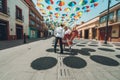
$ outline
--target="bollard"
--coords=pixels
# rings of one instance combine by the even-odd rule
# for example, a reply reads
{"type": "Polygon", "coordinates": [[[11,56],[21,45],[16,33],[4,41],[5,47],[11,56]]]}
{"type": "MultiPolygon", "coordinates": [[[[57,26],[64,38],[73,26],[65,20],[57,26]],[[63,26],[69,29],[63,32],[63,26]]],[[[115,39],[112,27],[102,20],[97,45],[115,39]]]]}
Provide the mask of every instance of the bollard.
{"type": "Polygon", "coordinates": [[[23,40],[24,38],[24,42],[23,42],[25,45],[26,41],[26,34],[24,32],[23,38],[24,36],[23,40]]]}

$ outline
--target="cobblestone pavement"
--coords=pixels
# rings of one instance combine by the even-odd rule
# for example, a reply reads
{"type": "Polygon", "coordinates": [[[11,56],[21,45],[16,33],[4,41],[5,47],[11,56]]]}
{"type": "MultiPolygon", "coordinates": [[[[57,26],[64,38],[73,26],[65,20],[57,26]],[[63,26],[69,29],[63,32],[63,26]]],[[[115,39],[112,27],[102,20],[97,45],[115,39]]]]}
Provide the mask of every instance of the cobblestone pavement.
{"type": "Polygon", "coordinates": [[[9,49],[0,50],[0,80],[120,80],[120,43],[114,43],[110,42],[106,45],[101,42],[94,40],[81,39],[79,40],[74,40],[75,44],[72,47],[72,49],[70,53],[68,47],[65,48],[64,53],[65,54],[60,54],[59,51],[59,47],[58,45],[57,52],[58,53],[54,53],[53,49],[54,43],[54,38],[48,38],[50,39],[41,40],[26,44],[17,46],[18,47],[7,48],[9,49]]]}

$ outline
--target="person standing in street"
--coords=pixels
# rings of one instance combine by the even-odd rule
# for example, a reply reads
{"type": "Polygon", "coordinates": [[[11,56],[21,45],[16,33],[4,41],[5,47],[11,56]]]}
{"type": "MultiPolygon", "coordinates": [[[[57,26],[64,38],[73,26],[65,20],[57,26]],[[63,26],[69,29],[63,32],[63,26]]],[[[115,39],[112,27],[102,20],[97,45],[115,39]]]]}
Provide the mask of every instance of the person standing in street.
{"type": "Polygon", "coordinates": [[[64,32],[65,32],[63,27],[65,26],[62,24],[61,25],[61,26],[56,28],[54,32],[55,38],[55,40],[54,51],[56,54],[56,49],[58,41],[59,41],[60,47],[60,53],[63,53],[63,50],[62,39],[64,36],[64,32]]]}

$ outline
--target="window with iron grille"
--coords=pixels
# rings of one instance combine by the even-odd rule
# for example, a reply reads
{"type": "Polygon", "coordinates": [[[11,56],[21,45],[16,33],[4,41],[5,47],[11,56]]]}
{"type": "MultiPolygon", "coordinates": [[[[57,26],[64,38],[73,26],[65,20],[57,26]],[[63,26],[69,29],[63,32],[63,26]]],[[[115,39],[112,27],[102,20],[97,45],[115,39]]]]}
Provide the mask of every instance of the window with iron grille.
{"type": "Polygon", "coordinates": [[[22,20],[22,10],[18,7],[16,5],[16,19],[18,19],[22,20]]]}
{"type": "Polygon", "coordinates": [[[7,9],[6,0],[0,0],[0,12],[7,14],[5,13],[7,13],[7,9]]]}

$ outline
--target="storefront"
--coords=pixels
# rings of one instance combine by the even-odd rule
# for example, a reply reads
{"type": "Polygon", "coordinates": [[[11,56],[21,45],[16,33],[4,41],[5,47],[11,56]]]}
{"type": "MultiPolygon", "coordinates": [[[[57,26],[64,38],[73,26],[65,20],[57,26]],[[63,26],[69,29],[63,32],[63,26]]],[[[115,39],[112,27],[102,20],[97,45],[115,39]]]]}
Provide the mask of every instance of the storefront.
{"type": "MultiPolygon", "coordinates": [[[[103,28],[99,28],[99,40],[105,40],[105,38],[106,32],[105,34],[106,30],[106,27],[101,27],[103,28]]],[[[111,41],[111,33],[112,27],[110,25],[108,28],[107,40],[110,41],[111,41]]]]}
{"type": "Polygon", "coordinates": [[[41,34],[40,33],[36,28],[30,27],[29,30],[29,38],[39,38],[37,37],[41,34]]]}

